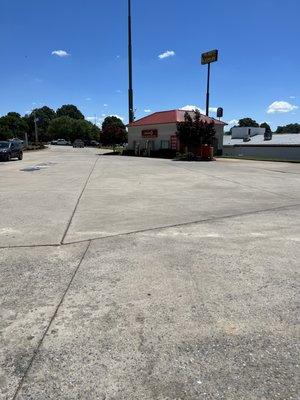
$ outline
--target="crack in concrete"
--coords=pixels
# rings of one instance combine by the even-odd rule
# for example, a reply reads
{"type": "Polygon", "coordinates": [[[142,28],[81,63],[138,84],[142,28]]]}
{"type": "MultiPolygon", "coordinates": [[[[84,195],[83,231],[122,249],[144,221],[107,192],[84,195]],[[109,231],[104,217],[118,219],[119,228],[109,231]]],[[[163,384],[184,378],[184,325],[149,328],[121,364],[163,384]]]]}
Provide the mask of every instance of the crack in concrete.
{"type": "Polygon", "coordinates": [[[99,156],[98,156],[95,161],[89,174],[86,180],[82,190],[78,198],[71,216],[68,223],[61,240],[60,242],[61,246],[63,244],[67,234],[69,230],[74,217],[80,202],[86,188],[88,184],[92,174],[94,171],[97,163],[100,158],[99,156]]]}
{"type": "Polygon", "coordinates": [[[36,349],[35,349],[27,367],[18,385],[12,400],[15,400],[17,397],[33,364],[37,356],[45,338],[53,322],[56,317],[61,306],[71,286],[80,267],[87,253],[91,243],[89,240],[86,248],[83,253],[76,268],[75,269],[67,286],[63,293],[61,298],[43,334],[37,345],[36,349]]]}

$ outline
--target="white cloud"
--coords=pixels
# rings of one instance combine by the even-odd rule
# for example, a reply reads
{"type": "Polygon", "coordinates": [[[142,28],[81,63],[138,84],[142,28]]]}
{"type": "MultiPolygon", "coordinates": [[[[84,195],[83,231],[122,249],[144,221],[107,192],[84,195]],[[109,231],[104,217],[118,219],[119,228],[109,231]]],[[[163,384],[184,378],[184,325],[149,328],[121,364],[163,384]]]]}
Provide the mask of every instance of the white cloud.
{"type": "Polygon", "coordinates": [[[289,96],[290,99],[295,99],[297,97],[295,96],[289,96]]]}
{"type": "Polygon", "coordinates": [[[117,91],[116,89],[116,93],[122,93],[122,90],[118,89],[117,91]]]}
{"type": "Polygon", "coordinates": [[[228,122],[226,123],[229,124],[225,127],[225,131],[229,131],[232,127],[237,126],[238,126],[239,120],[235,119],[233,119],[228,122]]]}
{"type": "Polygon", "coordinates": [[[110,115],[118,118],[122,121],[124,121],[124,118],[122,116],[118,115],[110,115]]]}
{"type": "MultiPolygon", "coordinates": [[[[195,105],[187,105],[183,107],[182,106],[181,110],[192,111],[196,110],[200,111],[201,114],[206,114],[206,110],[202,109],[199,107],[195,105]]],[[[211,107],[210,106],[209,111],[212,112],[216,113],[217,111],[217,107],[211,107]]]]}
{"type": "Polygon", "coordinates": [[[146,113],[150,113],[152,111],[149,109],[145,109],[144,112],[146,113]]]}
{"type": "Polygon", "coordinates": [[[175,52],[172,50],[167,50],[167,51],[161,54],[158,55],[159,59],[164,59],[166,58],[173,57],[175,56],[175,52]]]}
{"type": "Polygon", "coordinates": [[[86,116],[85,119],[91,122],[101,128],[102,126],[102,124],[105,118],[101,117],[93,116],[86,116]]]}
{"type": "Polygon", "coordinates": [[[103,104],[104,107],[108,107],[108,104],[103,104]]]}
{"type": "Polygon", "coordinates": [[[55,50],[54,52],[53,50],[51,54],[53,55],[57,55],[55,56],[61,57],[61,58],[70,56],[70,55],[67,51],[63,50],[55,50]]]}
{"type": "Polygon", "coordinates": [[[102,117],[106,117],[106,113],[105,115],[103,112],[102,117]]]}
{"type": "Polygon", "coordinates": [[[193,111],[197,110],[200,111],[201,114],[205,114],[205,110],[202,109],[195,105],[186,105],[186,106],[179,108],[182,110],[189,111],[193,111]]]}
{"type": "Polygon", "coordinates": [[[267,112],[268,114],[279,113],[287,113],[292,111],[298,109],[298,106],[293,105],[288,102],[284,101],[275,101],[268,107],[267,112]]]}
{"type": "Polygon", "coordinates": [[[90,101],[93,100],[89,97],[85,98],[86,101],[90,101]]]}

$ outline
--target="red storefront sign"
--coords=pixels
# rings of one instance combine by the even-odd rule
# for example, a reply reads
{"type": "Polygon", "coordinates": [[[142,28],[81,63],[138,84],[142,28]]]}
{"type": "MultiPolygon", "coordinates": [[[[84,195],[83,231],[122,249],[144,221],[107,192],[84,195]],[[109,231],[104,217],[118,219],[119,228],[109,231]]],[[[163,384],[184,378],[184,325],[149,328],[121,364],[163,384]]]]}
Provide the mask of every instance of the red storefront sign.
{"type": "Polygon", "coordinates": [[[170,137],[171,145],[171,149],[173,150],[177,150],[178,148],[178,140],[177,135],[173,135],[170,137]]]}
{"type": "Polygon", "coordinates": [[[157,138],[158,136],[158,130],[154,129],[155,130],[142,130],[142,137],[145,138],[157,138]]]}

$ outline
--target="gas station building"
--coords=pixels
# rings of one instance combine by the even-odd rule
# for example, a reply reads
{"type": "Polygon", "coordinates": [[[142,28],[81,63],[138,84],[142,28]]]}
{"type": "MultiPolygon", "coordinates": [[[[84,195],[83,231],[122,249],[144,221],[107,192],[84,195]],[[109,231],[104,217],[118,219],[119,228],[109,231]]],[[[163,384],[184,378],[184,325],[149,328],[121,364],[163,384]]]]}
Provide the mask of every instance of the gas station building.
{"type": "MultiPolygon", "coordinates": [[[[155,151],[165,149],[179,150],[179,145],[176,134],[177,130],[177,122],[184,122],[184,116],[187,111],[185,110],[177,109],[173,110],[157,112],[135,121],[128,125],[128,150],[136,150],[137,146],[141,151],[148,148],[152,151],[155,151]]],[[[221,121],[201,114],[201,119],[209,123],[214,122],[215,124],[216,135],[215,140],[215,153],[221,154],[223,150],[223,136],[225,123],[221,121]]],[[[192,118],[194,117],[196,111],[188,111],[192,118]]]]}

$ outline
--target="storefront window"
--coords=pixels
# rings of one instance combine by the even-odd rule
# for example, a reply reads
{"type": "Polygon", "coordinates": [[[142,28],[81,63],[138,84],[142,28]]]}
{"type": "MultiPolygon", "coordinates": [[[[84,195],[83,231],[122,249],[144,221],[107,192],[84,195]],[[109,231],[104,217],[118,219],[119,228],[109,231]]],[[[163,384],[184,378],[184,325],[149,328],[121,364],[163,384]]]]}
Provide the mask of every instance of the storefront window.
{"type": "Polygon", "coordinates": [[[162,140],[161,143],[161,149],[169,149],[170,147],[170,142],[167,140],[162,140]]]}

